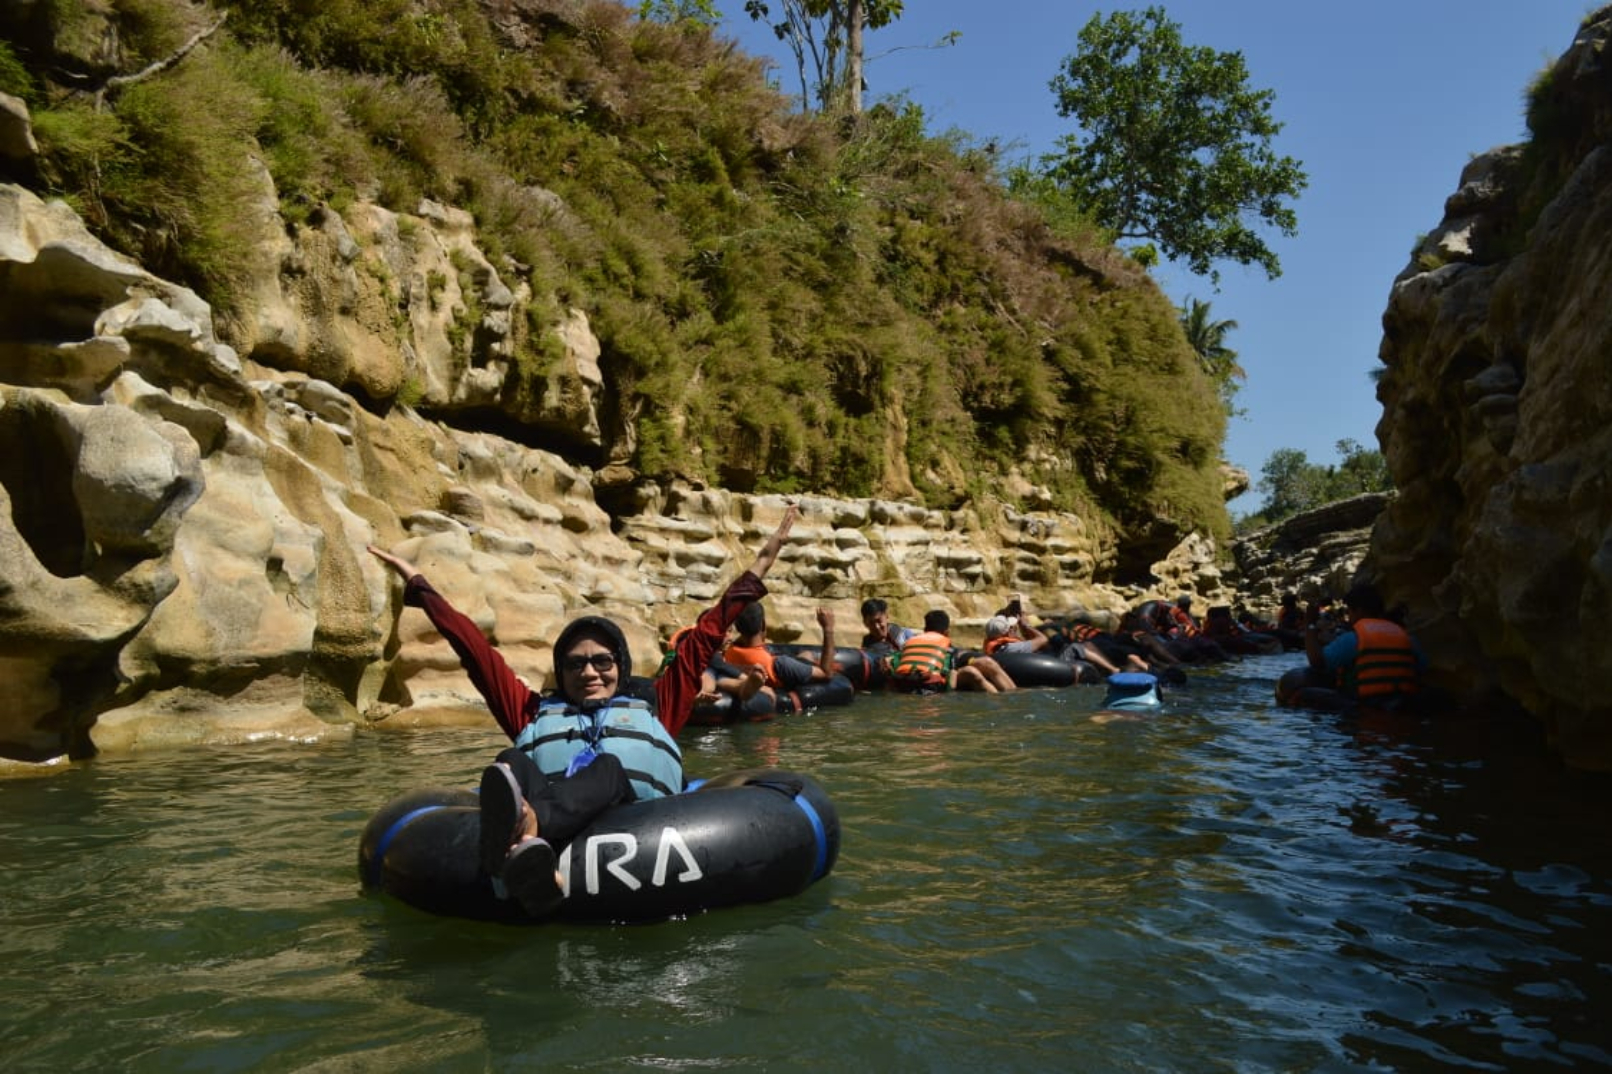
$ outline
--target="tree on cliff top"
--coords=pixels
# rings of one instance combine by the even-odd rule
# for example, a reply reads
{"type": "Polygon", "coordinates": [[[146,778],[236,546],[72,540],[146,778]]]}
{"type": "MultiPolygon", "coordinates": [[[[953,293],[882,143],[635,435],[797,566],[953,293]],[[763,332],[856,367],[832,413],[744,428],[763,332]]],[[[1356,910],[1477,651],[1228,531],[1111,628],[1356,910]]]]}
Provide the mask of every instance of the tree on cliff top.
{"type": "Polygon", "coordinates": [[[754,21],[766,23],[795,56],[801,88],[800,103],[803,110],[809,110],[811,96],[807,65],[810,59],[815,77],[815,95],[821,110],[861,113],[861,97],[864,30],[883,27],[903,14],[902,0],[780,0],[779,21],[774,23],[772,8],[765,0],[746,0],[745,13],[754,21]]]}
{"type": "MultiPolygon", "coordinates": [[[[795,58],[801,87],[800,104],[807,111],[814,95],[823,113],[862,114],[863,69],[865,64],[864,31],[883,28],[903,16],[903,0],[778,0],[779,22],[770,22],[774,12],[767,0],[746,0],[744,11],[754,21],[767,23],[779,40],[789,46],[795,58]],[[808,76],[808,59],[811,64],[815,83],[808,76]]],[[[954,44],[959,34],[951,32],[930,48],[954,44]]]]}
{"type": "Polygon", "coordinates": [[[1349,437],[1335,443],[1342,462],[1333,467],[1310,463],[1304,451],[1290,448],[1278,449],[1271,454],[1262,468],[1257,488],[1267,496],[1257,514],[1239,520],[1239,530],[1246,531],[1275,523],[1326,504],[1365,493],[1391,490],[1393,486],[1384,458],[1378,449],[1367,449],[1349,437]]]}
{"type": "Polygon", "coordinates": [[[1277,228],[1284,236],[1296,233],[1296,215],[1286,203],[1308,184],[1299,161],[1273,153],[1270,143],[1283,126],[1271,117],[1272,90],[1251,90],[1242,54],[1184,44],[1178,27],[1159,6],[1144,11],[1094,16],[1079,33],[1079,47],[1050,82],[1060,116],[1076,119],[1082,131],[1059,139],[1062,155],[1049,155],[1041,161],[1061,191],[1119,239],[1145,239],[1198,274],[1219,279],[1211,264],[1220,260],[1260,265],[1271,279],[1281,274],[1279,260],[1247,221],[1277,228]]]}

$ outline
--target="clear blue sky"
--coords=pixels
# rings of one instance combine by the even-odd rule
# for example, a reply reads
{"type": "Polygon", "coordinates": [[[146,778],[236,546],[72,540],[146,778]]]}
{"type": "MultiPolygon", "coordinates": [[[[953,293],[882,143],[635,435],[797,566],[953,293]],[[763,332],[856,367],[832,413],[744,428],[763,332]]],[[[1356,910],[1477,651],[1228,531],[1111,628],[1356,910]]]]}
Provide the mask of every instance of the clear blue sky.
{"type": "MultiPolygon", "coordinates": [[[[1302,449],[1313,464],[1337,463],[1336,442],[1347,437],[1373,448],[1380,411],[1368,374],[1377,364],[1382,318],[1393,279],[1406,265],[1415,239],[1434,229],[1468,159],[1488,149],[1524,140],[1523,99],[1531,78],[1568,48],[1583,16],[1601,5],[1584,0],[1374,0],[1332,4],[1269,0],[1177,0],[1163,5],[1189,44],[1243,53],[1253,88],[1273,90],[1273,116],[1285,125],[1274,148],[1303,162],[1310,184],[1296,204],[1298,234],[1266,238],[1282,262],[1283,275],[1271,282],[1261,271],[1223,263],[1221,289],[1166,264],[1154,275],[1178,306],[1191,296],[1210,301],[1214,318],[1239,323],[1227,338],[1249,376],[1237,400],[1247,413],[1231,423],[1224,453],[1257,481],[1262,464],[1278,448],[1302,449]]],[[[902,92],[923,107],[933,133],[960,128],[980,143],[995,138],[1010,161],[1039,157],[1075,127],[1057,115],[1048,83],[1076,47],[1078,31],[1095,13],[1145,9],[1147,1],[1100,6],[1076,0],[905,0],[906,15],[866,38],[868,103],[902,92]],[[962,34],[954,47],[924,49],[952,30],[962,34]]],[[[751,52],[776,58],[775,79],[787,93],[800,91],[792,57],[773,37],[743,16],[743,0],[719,0],[724,32],[751,52]]],[[[1263,497],[1253,492],[1232,503],[1235,513],[1253,512],[1263,497]]]]}

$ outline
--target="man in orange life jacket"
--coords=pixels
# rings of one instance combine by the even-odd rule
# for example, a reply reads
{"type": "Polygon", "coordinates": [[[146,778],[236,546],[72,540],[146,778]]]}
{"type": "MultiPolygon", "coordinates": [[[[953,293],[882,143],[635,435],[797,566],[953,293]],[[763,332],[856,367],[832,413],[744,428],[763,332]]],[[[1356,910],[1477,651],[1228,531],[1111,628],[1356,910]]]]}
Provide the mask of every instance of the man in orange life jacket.
{"type": "Polygon", "coordinates": [[[1425,661],[1419,647],[1403,627],[1387,618],[1384,600],[1374,587],[1366,583],[1357,583],[1343,597],[1351,627],[1323,646],[1319,628],[1320,606],[1312,601],[1306,612],[1305,640],[1311,685],[1328,687],[1349,698],[1369,704],[1383,702],[1418,691],[1425,661]]]}
{"type": "Polygon", "coordinates": [[[1192,598],[1190,594],[1180,594],[1173,605],[1167,607],[1173,631],[1183,637],[1194,638],[1200,636],[1202,632],[1200,623],[1191,612],[1192,598]]]}
{"type": "Polygon", "coordinates": [[[1191,613],[1192,598],[1190,594],[1180,594],[1173,605],[1161,605],[1165,614],[1160,618],[1161,630],[1173,641],[1172,650],[1185,655],[1186,659],[1222,662],[1230,660],[1230,654],[1215,640],[1206,636],[1197,617],[1191,613]]]}
{"type": "Polygon", "coordinates": [[[809,682],[827,680],[835,674],[834,618],[827,608],[819,608],[816,614],[823,636],[819,661],[815,665],[785,654],[775,654],[767,647],[765,614],[760,601],[746,607],[733,622],[736,640],[721,653],[722,659],[737,668],[759,667],[766,678],[764,689],[776,695],[779,691],[790,691],[809,682]]]}
{"type": "Polygon", "coordinates": [[[890,658],[889,684],[899,692],[925,694],[954,690],[977,690],[994,693],[1016,689],[1013,681],[995,660],[987,656],[977,656],[962,667],[954,665],[949,614],[936,608],[925,615],[923,631],[907,640],[897,654],[890,658]]]}
{"type": "MultiPolygon", "coordinates": [[[[724,696],[733,697],[734,703],[742,705],[747,702],[765,686],[765,674],[759,666],[738,668],[721,659],[720,651],[712,657],[701,679],[701,687],[694,700],[695,706],[717,704],[724,696]]],[[[685,626],[673,631],[664,645],[665,651],[658,675],[667,671],[675,662],[679,641],[694,628],[685,626]]]]}
{"type": "Polygon", "coordinates": [[[984,652],[993,656],[999,652],[1037,652],[1049,647],[1052,639],[1030,624],[1022,594],[1015,594],[1011,602],[986,622],[984,652]]]}

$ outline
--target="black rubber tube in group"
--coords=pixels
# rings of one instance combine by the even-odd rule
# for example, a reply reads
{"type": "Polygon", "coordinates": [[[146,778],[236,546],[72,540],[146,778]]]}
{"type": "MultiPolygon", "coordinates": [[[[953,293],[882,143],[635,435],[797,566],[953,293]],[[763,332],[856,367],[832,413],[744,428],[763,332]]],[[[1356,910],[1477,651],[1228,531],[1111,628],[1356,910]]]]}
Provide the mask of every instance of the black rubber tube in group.
{"type": "Polygon", "coordinates": [[[1018,687],[1065,687],[1075,684],[1077,677],[1076,667],[1056,655],[1043,652],[1006,652],[1000,650],[992,656],[1018,687]]]}

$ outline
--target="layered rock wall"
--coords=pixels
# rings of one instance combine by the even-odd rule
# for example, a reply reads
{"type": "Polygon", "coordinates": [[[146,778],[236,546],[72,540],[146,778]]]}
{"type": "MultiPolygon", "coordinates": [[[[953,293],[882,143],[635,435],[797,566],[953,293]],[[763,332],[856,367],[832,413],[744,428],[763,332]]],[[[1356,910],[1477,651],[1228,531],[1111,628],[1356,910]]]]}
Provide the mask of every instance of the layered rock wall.
{"type": "Polygon", "coordinates": [[[1441,683],[1473,699],[1509,700],[1541,718],[1564,757],[1580,766],[1612,769],[1612,651],[1602,633],[1612,617],[1612,244],[1612,8],[1587,15],[1571,46],[1530,92],[1531,144],[1486,153],[1469,163],[1437,229],[1426,238],[1394,285],[1383,323],[1380,442],[1400,493],[1377,526],[1365,567],[1395,602],[1405,602],[1441,683]]]}
{"type": "Polygon", "coordinates": [[[1237,539],[1230,547],[1237,567],[1238,600],[1255,612],[1273,618],[1283,593],[1294,592],[1304,601],[1321,597],[1339,598],[1352,582],[1369,549],[1373,527],[1393,497],[1393,493],[1369,493],[1321,506],[1237,539]]]}
{"type": "MultiPolygon", "coordinates": [[[[428,204],[408,219],[359,205],[342,219],[328,212],[295,243],[264,227],[252,300],[235,313],[235,338],[252,341],[254,361],[219,340],[207,305],[99,244],[65,206],[0,184],[0,757],[29,760],[158,746],[347,734],[369,721],[453,710],[486,718],[452,653],[417,611],[400,612],[395,580],[363,549],[373,541],[408,556],[490,634],[519,673],[541,683],[552,668],[548,639],[583,609],[622,621],[642,671],[653,668],[661,635],[692,618],[746,564],[783,513],[783,499],[684,487],[639,486],[626,510],[601,508],[593,469],[490,433],[426,420],[405,404],[375,405],[407,378],[445,414],[478,412],[494,401],[508,326],[498,274],[472,250],[461,214],[428,204]],[[385,288],[403,279],[408,353],[384,345],[385,288]],[[452,339],[453,308],[479,310],[477,345],[452,339]]],[[[815,639],[814,608],[827,603],[839,616],[842,641],[860,636],[859,601],[879,594],[909,623],[937,605],[953,613],[963,642],[1012,590],[1023,590],[1036,608],[1117,610],[1142,595],[1096,584],[1114,562],[1116,539],[1073,514],[1022,513],[995,503],[947,513],[887,500],[839,501],[806,496],[803,516],[770,579],[774,637],[815,639]]],[[[584,447],[597,432],[589,396],[599,352],[579,312],[561,325],[557,389],[523,418],[567,427],[584,447]]],[[[1190,541],[1158,569],[1164,589],[1219,585],[1212,545],[1190,541]]]]}

